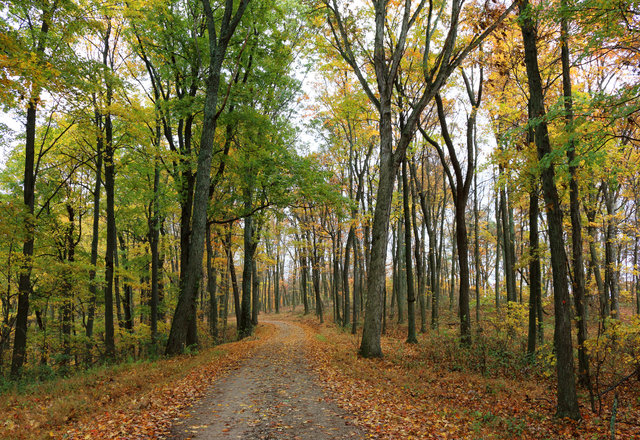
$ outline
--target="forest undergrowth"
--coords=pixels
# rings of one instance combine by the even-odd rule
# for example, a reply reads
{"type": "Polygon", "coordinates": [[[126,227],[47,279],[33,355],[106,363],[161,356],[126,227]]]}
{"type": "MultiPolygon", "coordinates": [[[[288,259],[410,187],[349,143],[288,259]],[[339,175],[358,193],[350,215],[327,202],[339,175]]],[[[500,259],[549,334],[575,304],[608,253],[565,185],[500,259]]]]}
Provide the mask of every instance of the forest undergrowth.
{"type": "Polygon", "coordinates": [[[240,360],[249,356],[275,332],[273,325],[262,325],[257,328],[255,335],[240,341],[218,345],[193,354],[166,359],[119,364],[73,375],[68,378],[58,378],[5,391],[0,400],[0,412],[3,416],[0,422],[0,439],[23,440],[56,439],[162,439],[175,420],[184,415],[185,410],[205,393],[208,387],[215,379],[236,368],[240,360]]]}
{"type": "Polygon", "coordinates": [[[459,346],[455,328],[444,325],[438,333],[432,330],[418,336],[418,345],[406,344],[406,325],[391,324],[382,339],[383,359],[364,359],[356,355],[360,337],[329,323],[321,325],[311,318],[299,318],[307,330],[309,357],[323,385],[336,399],[339,405],[354,413],[358,423],[379,439],[469,439],[474,440],[505,439],[640,439],[640,392],[637,379],[632,379],[617,387],[617,399],[614,437],[611,436],[611,417],[615,393],[609,392],[602,396],[600,413],[591,411],[587,391],[579,389],[582,418],[579,422],[555,418],[555,389],[551,349],[543,348],[535,360],[528,360],[519,341],[513,339],[510,343],[488,334],[478,336],[472,348],[464,349],[459,346]]]}

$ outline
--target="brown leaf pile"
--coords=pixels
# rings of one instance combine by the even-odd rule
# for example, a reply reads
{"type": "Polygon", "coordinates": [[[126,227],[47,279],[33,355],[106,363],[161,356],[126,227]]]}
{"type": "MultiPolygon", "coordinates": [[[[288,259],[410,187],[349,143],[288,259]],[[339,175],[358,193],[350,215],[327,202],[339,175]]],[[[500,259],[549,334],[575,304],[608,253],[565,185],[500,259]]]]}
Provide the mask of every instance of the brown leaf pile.
{"type": "Polygon", "coordinates": [[[53,388],[45,389],[46,385],[36,395],[21,395],[7,396],[7,401],[0,406],[0,439],[43,439],[47,438],[66,439],[162,439],[176,419],[181,417],[189,406],[204,394],[215,379],[237,368],[238,362],[253,353],[274,331],[273,326],[260,326],[254,337],[212,348],[194,356],[182,356],[155,362],[115,368],[109,373],[86,379],[71,378],[71,385],[58,384],[53,388]]]}
{"type": "MultiPolygon", "coordinates": [[[[440,365],[429,365],[418,347],[405,344],[403,339],[391,337],[382,339],[384,359],[364,359],[357,356],[359,337],[344,333],[331,326],[320,326],[306,319],[308,357],[323,385],[339,405],[355,415],[357,423],[370,433],[371,438],[388,439],[585,439],[609,439],[609,413],[605,411],[599,418],[586,407],[580,408],[584,419],[580,422],[554,419],[555,389],[552,381],[495,379],[486,378],[474,373],[450,371],[440,365]]],[[[627,397],[624,409],[620,405],[616,427],[616,439],[640,439],[640,431],[637,395],[627,397]]]]}

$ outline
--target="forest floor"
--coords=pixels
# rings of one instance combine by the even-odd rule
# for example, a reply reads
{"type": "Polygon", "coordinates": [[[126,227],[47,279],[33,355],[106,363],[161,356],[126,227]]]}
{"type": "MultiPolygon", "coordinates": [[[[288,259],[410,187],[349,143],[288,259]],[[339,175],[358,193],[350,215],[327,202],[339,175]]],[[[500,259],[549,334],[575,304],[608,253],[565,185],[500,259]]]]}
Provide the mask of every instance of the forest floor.
{"type": "Polygon", "coordinates": [[[581,421],[555,419],[555,378],[551,375],[545,377],[523,370],[482,374],[466,369],[458,346],[447,346],[446,340],[432,331],[419,335],[419,344],[406,344],[406,326],[393,325],[382,338],[383,359],[363,359],[357,355],[360,337],[331,323],[321,325],[311,316],[294,318],[306,327],[308,343],[308,356],[322,384],[340,406],[354,414],[355,422],[373,437],[380,439],[448,439],[483,440],[533,439],[548,440],[572,439],[595,440],[640,440],[640,390],[637,379],[619,387],[620,398],[617,407],[613,436],[610,426],[613,392],[602,398],[602,409],[599,414],[591,412],[585,390],[580,390],[581,421]],[[437,350],[450,352],[434,354],[437,350]]]}
{"type": "Polygon", "coordinates": [[[78,372],[67,378],[52,379],[42,383],[27,384],[5,392],[0,397],[0,440],[92,439],[153,439],[166,438],[174,422],[186,414],[187,409],[204,396],[211,385],[215,380],[236,370],[241,360],[252,356],[261,345],[275,334],[275,325],[260,325],[253,336],[238,342],[222,344],[195,354],[151,361],[141,361],[97,368],[86,372],[78,372]]]}
{"type": "Polygon", "coordinates": [[[640,439],[640,388],[634,380],[620,387],[614,437],[610,430],[612,392],[604,397],[599,415],[590,411],[585,393],[581,390],[581,422],[554,419],[555,395],[554,379],[508,366],[507,371],[474,372],[460,359],[461,353],[452,334],[451,342],[434,332],[419,334],[419,344],[405,344],[406,326],[391,326],[382,340],[384,359],[363,359],[356,355],[360,337],[329,323],[319,325],[315,317],[289,313],[263,316],[254,336],[244,340],[220,345],[193,355],[107,367],[6,392],[0,398],[0,439],[22,440],[51,439],[172,439],[318,440],[327,439],[467,439],[471,440],[516,439],[558,440],[563,439],[640,439]]]}
{"type": "Polygon", "coordinates": [[[209,391],[206,396],[190,409],[189,416],[174,425],[170,438],[176,440],[198,439],[287,440],[332,440],[365,439],[364,433],[349,422],[350,416],[329,399],[317,382],[305,356],[305,332],[300,325],[282,321],[272,321],[277,328],[277,334],[264,343],[255,355],[241,363],[237,370],[217,382],[209,391]]]}

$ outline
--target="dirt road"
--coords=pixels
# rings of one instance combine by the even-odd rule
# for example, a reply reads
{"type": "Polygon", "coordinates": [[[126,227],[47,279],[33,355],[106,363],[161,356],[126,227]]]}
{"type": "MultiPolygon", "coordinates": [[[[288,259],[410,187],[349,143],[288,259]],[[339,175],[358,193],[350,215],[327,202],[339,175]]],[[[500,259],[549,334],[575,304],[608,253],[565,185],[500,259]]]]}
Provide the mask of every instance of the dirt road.
{"type": "Polygon", "coordinates": [[[217,381],[203,399],[191,409],[190,416],[178,421],[173,427],[171,439],[178,440],[195,439],[292,440],[365,439],[363,432],[350,423],[348,415],[329,400],[323,391],[314,381],[313,372],[308,368],[304,353],[304,331],[296,325],[288,322],[272,321],[277,328],[276,334],[266,342],[253,357],[244,361],[232,374],[217,381]]]}

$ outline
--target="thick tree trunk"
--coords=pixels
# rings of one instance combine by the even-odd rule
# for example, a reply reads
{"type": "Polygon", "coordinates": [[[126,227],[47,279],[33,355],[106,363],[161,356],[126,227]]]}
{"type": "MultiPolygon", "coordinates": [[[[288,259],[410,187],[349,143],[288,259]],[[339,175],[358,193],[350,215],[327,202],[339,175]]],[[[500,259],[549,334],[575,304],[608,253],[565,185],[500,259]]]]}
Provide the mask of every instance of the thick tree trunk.
{"type": "MultiPolygon", "coordinates": [[[[573,353],[571,334],[571,309],[568,289],[562,221],[562,214],[559,197],[555,183],[555,174],[553,162],[542,168],[541,176],[543,192],[546,206],[554,290],[554,300],[555,322],[554,342],[556,351],[557,393],[558,398],[556,416],[580,419],[575,383],[573,353]]],[[[552,152],[545,115],[543,91],[539,69],[535,27],[529,0],[525,0],[520,6],[520,25],[524,42],[525,58],[529,87],[532,122],[536,120],[535,137],[539,160],[546,160],[552,152]]]]}
{"type": "Polygon", "coordinates": [[[203,4],[210,38],[209,48],[210,56],[209,75],[206,82],[206,94],[203,119],[203,127],[201,137],[194,196],[194,203],[188,261],[184,281],[174,315],[165,353],[171,355],[181,353],[193,337],[188,336],[189,328],[195,328],[196,302],[197,291],[201,274],[207,218],[207,211],[210,188],[210,178],[214,139],[218,118],[218,92],[223,62],[225,58],[229,42],[250,0],[241,0],[235,13],[232,9],[234,1],[226,3],[219,32],[217,32],[213,13],[209,0],[203,0],[203,4]]]}
{"type": "MultiPolygon", "coordinates": [[[[35,142],[37,119],[37,109],[40,99],[40,90],[33,88],[27,107],[25,131],[25,154],[23,192],[23,202],[25,206],[24,228],[25,232],[22,251],[23,259],[20,272],[18,286],[18,299],[13,350],[11,364],[11,377],[15,378],[19,377],[25,360],[29,309],[29,299],[32,289],[31,279],[32,261],[34,250],[35,220],[34,216],[35,196],[35,142]]],[[[39,38],[36,48],[36,53],[39,57],[44,54],[51,16],[55,13],[57,3],[54,3],[50,10],[43,10],[43,16],[39,38]]]]}
{"type": "MultiPolygon", "coordinates": [[[[11,376],[15,378],[20,376],[22,367],[25,361],[29,307],[29,297],[32,289],[31,280],[32,261],[34,248],[35,221],[33,217],[34,211],[35,187],[34,161],[35,157],[35,137],[37,109],[37,103],[40,98],[36,96],[31,98],[27,109],[25,155],[25,165],[23,195],[23,202],[25,206],[24,226],[25,234],[22,253],[23,257],[19,278],[18,289],[18,299],[15,330],[11,367],[11,376]]],[[[47,24],[43,22],[43,30],[47,24]]]]}
{"type": "Polygon", "coordinates": [[[359,352],[362,356],[367,358],[383,356],[380,341],[383,305],[383,292],[386,276],[385,263],[387,250],[388,232],[394,181],[397,168],[394,164],[391,150],[392,138],[390,102],[385,108],[390,109],[382,113],[380,131],[380,169],[379,182],[372,228],[372,236],[370,269],[367,278],[367,295],[362,339],[359,352]]]}
{"type": "Polygon", "coordinates": [[[470,283],[469,272],[468,249],[468,240],[466,224],[466,197],[459,195],[457,197],[455,213],[456,221],[456,235],[459,269],[459,280],[460,284],[459,293],[459,314],[460,322],[461,342],[466,345],[471,345],[471,339],[470,309],[469,298],[469,289],[470,283]]]}

